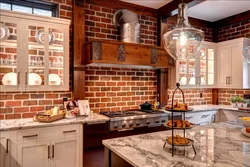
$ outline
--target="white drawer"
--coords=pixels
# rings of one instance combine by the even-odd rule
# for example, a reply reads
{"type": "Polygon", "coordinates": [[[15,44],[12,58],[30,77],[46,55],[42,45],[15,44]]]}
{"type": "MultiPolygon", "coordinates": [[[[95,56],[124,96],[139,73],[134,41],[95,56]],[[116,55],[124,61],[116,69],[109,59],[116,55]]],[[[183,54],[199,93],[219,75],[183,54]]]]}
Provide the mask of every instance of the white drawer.
{"type": "Polygon", "coordinates": [[[66,125],[64,126],[59,126],[43,128],[38,128],[23,130],[19,130],[17,133],[17,138],[18,142],[32,141],[48,139],[62,137],[60,138],[71,136],[75,136],[80,134],[80,125],[66,125]]]}

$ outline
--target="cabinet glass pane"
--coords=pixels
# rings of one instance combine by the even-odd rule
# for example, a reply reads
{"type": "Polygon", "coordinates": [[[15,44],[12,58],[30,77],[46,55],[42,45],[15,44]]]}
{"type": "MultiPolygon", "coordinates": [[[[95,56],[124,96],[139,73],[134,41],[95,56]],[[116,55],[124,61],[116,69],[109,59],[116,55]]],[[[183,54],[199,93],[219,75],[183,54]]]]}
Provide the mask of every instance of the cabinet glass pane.
{"type": "Polygon", "coordinates": [[[180,61],[179,62],[179,81],[181,85],[187,85],[187,61],[182,60],[180,61]]]}
{"type": "Polygon", "coordinates": [[[206,68],[207,70],[207,65],[206,61],[207,57],[206,53],[206,49],[202,48],[200,52],[201,52],[200,57],[200,81],[201,85],[206,85],[207,77],[207,72],[206,68]]]}
{"type": "Polygon", "coordinates": [[[45,70],[44,63],[45,58],[44,49],[44,27],[33,26],[29,26],[28,28],[29,32],[28,52],[28,66],[29,70],[27,75],[27,81],[26,81],[28,85],[44,85],[44,74],[45,70]]]}
{"type": "Polygon", "coordinates": [[[213,85],[214,83],[214,49],[208,49],[208,85],[213,85]]]}
{"type": "Polygon", "coordinates": [[[189,83],[187,84],[191,85],[195,85],[196,84],[195,79],[195,59],[189,59],[188,62],[188,81],[189,83]]]}
{"type": "Polygon", "coordinates": [[[63,85],[64,69],[63,71],[64,61],[64,52],[63,48],[64,40],[63,42],[64,36],[63,31],[59,29],[54,28],[50,28],[49,31],[51,36],[52,33],[53,39],[49,46],[49,85],[63,85]]]}
{"type": "Polygon", "coordinates": [[[0,30],[0,85],[17,85],[17,37],[17,24],[6,21],[7,22],[1,21],[0,24],[1,29],[0,30]]]}

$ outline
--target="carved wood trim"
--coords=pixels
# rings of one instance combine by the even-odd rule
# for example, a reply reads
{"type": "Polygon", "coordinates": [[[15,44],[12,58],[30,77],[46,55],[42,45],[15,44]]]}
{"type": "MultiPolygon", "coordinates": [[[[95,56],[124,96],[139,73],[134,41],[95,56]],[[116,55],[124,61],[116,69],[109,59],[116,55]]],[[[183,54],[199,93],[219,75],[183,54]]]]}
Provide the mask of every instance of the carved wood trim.
{"type": "Polygon", "coordinates": [[[151,64],[156,64],[157,62],[158,57],[157,53],[157,49],[153,48],[151,48],[150,53],[151,60],[151,64]]]}
{"type": "Polygon", "coordinates": [[[118,55],[117,59],[118,57],[118,62],[125,62],[126,58],[126,56],[125,45],[118,45],[118,55]]]}
{"type": "Polygon", "coordinates": [[[92,51],[92,55],[91,60],[102,60],[102,43],[100,42],[96,42],[96,41],[91,44],[93,44],[92,48],[93,46],[92,51]]]}

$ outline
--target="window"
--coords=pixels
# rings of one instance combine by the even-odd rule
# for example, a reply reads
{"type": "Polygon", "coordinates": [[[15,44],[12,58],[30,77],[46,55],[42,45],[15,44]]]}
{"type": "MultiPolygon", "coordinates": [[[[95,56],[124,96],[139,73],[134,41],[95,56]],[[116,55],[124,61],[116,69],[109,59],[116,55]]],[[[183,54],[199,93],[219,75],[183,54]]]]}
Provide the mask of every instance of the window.
{"type": "Polygon", "coordinates": [[[58,5],[53,3],[51,3],[35,0],[1,0],[0,5],[0,9],[15,11],[20,12],[26,13],[39,15],[46,16],[54,17],[58,17],[58,5]]]}

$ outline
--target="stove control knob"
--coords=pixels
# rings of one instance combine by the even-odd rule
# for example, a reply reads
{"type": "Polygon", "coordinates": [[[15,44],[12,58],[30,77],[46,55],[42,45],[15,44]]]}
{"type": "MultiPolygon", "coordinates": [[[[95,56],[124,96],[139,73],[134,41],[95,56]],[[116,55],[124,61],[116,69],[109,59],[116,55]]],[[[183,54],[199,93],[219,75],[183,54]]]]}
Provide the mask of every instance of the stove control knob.
{"type": "Polygon", "coordinates": [[[161,121],[157,120],[154,122],[158,123],[161,121]]]}
{"type": "Polygon", "coordinates": [[[140,122],[136,122],[136,125],[139,126],[140,124],[140,122]]]}
{"type": "Polygon", "coordinates": [[[117,124],[114,124],[114,127],[115,129],[119,127],[118,126],[117,124]]]}
{"type": "Polygon", "coordinates": [[[129,124],[130,127],[134,125],[133,124],[132,122],[130,123],[129,124]]]}
{"type": "Polygon", "coordinates": [[[127,126],[126,125],[125,123],[122,123],[122,126],[123,128],[127,126]]]}
{"type": "Polygon", "coordinates": [[[146,121],[146,124],[150,124],[150,121],[146,121]]]}
{"type": "Polygon", "coordinates": [[[165,122],[165,120],[162,120],[162,122],[165,122]]]}

